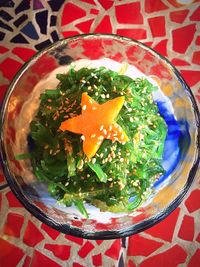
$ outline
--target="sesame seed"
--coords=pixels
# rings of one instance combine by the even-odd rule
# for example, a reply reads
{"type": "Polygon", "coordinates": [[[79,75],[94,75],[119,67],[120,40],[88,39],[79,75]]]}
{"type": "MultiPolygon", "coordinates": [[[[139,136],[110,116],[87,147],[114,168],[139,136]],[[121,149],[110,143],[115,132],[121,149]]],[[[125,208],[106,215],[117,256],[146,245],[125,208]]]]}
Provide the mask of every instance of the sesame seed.
{"type": "Polygon", "coordinates": [[[88,86],[88,90],[91,90],[93,88],[90,86],[88,86]]]}
{"type": "Polygon", "coordinates": [[[107,135],[107,130],[105,129],[103,129],[103,134],[106,135],[107,135]]]}
{"type": "Polygon", "coordinates": [[[49,153],[52,154],[53,152],[53,150],[51,148],[49,153]]]}
{"type": "Polygon", "coordinates": [[[94,106],[93,105],[92,110],[96,110],[98,108],[94,106]]]}
{"type": "Polygon", "coordinates": [[[68,186],[69,184],[69,182],[67,182],[66,181],[65,186],[68,186]]]}
{"type": "Polygon", "coordinates": [[[85,105],[83,105],[82,108],[82,110],[86,110],[87,106],[85,105]]]}
{"type": "Polygon", "coordinates": [[[95,164],[96,160],[96,158],[92,158],[92,164],[95,164]]]}
{"type": "Polygon", "coordinates": [[[108,129],[110,131],[111,131],[113,127],[112,126],[111,124],[108,129]]]}
{"type": "Polygon", "coordinates": [[[85,136],[83,134],[81,137],[81,140],[85,141],[85,136]]]}
{"type": "Polygon", "coordinates": [[[108,178],[108,181],[112,181],[113,179],[112,178],[108,178]]]}
{"type": "Polygon", "coordinates": [[[132,110],[132,108],[128,108],[128,112],[131,112],[132,110]]]}
{"type": "Polygon", "coordinates": [[[92,134],[91,137],[91,138],[95,138],[96,136],[96,134],[92,134]]]}
{"type": "Polygon", "coordinates": [[[120,162],[124,162],[124,158],[120,158],[120,162]]]}
{"type": "Polygon", "coordinates": [[[106,98],[109,98],[111,96],[108,94],[106,94],[106,98]]]}
{"type": "MultiPolygon", "coordinates": [[[[97,86],[95,84],[93,85],[96,90],[97,88],[97,86]]],[[[95,96],[97,92],[97,96],[98,94],[98,93],[97,91],[95,94],[95,96]]]]}
{"type": "Polygon", "coordinates": [[[104,154],[102,152],[100,155],[100,158],[103,158],[104,154]]]}
{"type": "Polygon", "coordinates": [[[105,128],[104,127],[102,124],[100,127],[100,131],[101,131],[105,128]]]}
{"type": "Polygon", "coordinates": [[[123,138],[125,137],[123,133],[121,136],[121,139],[125,139],[123,138]]]}
{"type": "Polygon", "coordinates": [[[87,174],[88,179],[90,176],[90,174],[87,174]]]}
{"type": "Polygon", "coordinates": [[[107,139],[110,139],[111,138],[111,134],[108,134],[107,137],[107,139]]]}
{"type": "MultiPolygon", "coordinates": [[[[97,93],[96,91],[95,96],[98,96],[98,92],[97,93]]],[[[93,86],[96,88],[98,87],[95,87],[96,85],[93,86]]]]}
{"type": "Polygon", "coordinates": [[[129,118],[130,122],[134,122],[134,119],[131,117],[129,118]]]}
{"type": "Polygon", "coordinates": [[[104,139],[104,135],[103,137],[102,135],[98,137],[98,140],[102,141],[104,139]]]}
{"type": "Polygon", "coordinates": [[[89,99],[89,103],[93,104],[91,103],[93,103],[92,99],[89,99]]]}
{"type": "Polygon", "coordinates": [[[101,143],[103,142],[99,141],[98,140],[97,145],[101,145],[101,143]]]}
{"type": "Polygon", "coordinates": [[[81,159],[77,167],[78,169],[82,169],[84,164],[84,161],[81,159]]]}
{"type": "Polygon", "coordinates": [[[44,149],[48,149],[49,147],[48,143],[47,145],[44,146],[44,149]]]}
{"type": "Polygon", "coordinates": [[[104,100],[106,98],[105,94],[101,94],[101,96],[104,100]]]}

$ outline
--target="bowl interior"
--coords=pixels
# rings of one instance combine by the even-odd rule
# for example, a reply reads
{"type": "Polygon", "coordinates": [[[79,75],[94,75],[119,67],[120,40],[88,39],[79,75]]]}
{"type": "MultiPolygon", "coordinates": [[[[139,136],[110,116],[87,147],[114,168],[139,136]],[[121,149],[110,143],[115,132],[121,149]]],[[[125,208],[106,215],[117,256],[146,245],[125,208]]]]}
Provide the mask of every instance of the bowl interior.
{"type": "Polygon", "coordinates": [[[2,108],[1,127],[1,144],[5,175],[12,190],[27,209],[42,221],[60,231],[87,238],[101,238],[106,239],[129,235],[144,230],[165,217],[176,208],[187,191],[194,177],[199,160],[198,137],[198,111],[190,90],[178,72],[172,67],[168,61],[149,48],[136,41],[112,35],[88,35],[74,37],[60,41],[34,56],[19,72],[11,84],[2,108]],[[161,90],[160,94],[155,94],[154,98],[158,105],[161,114],[165,119],[168,125],[168,134],[165,145],[163,165],[167,172],[154,185],[154,190],[148,201],[136,210],[128,214],[114,214],[100,211],[90,206],[90,217],[86,220],[73,208],[65,208],[57,205],[55,200],[48,193],[46,184],[40,182],[34,177],[29,160],[15,161],[15,155],[27,152],[28,148],[27,134],[29,130],[28,126],[36,111],[39,103],[40,88],[46,89],[44,85],[50,88],[56,87],[56,81],[49,78],[56,73],[58,67],[66,72],[68,64],[79,62],[84,60],[93,64],[108,65],[109,60],[113,60],[119,64],[127,63],[135,68],[158,84],[161,90]]]}

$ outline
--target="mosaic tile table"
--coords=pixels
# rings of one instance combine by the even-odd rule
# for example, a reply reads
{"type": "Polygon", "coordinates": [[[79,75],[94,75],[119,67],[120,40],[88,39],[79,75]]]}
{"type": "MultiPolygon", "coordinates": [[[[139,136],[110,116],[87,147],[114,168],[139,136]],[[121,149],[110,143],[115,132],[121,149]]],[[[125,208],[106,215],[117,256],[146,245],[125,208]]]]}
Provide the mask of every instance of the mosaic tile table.
{"type": "MultiPolygon", "coordinates": [[[[184,0],[144,0],[140,1],[126,0],[72,0],[68,1],[60,0],[19,0],[0,0],[0,102],[10,81],[21,66],[26,61],[37,51],[61,38],[81,33],[115,33],[140,40],[165,56],[177,67],[191,88],[196,98],[200,102],[200,1],[184,0]]],[[[21,205],[10,190],[5,187],[0,194],[0,266],[13,267],[18,266],[47,267],[70,266],[74,267],[93,266],[125,266],[132,267],[136,266],[147,267],[168,266],[173,267],[182,266],[196,267],[200,266],[200,184],[198,175],[185,200],[173,213],[162,222],[142,233],[130,237],[126,240],[90,241],[62,234],[48,227],[29,214],[21,205]]],[[[1,172],[0,177],[0,183],[5,182],[1,172]]]]}

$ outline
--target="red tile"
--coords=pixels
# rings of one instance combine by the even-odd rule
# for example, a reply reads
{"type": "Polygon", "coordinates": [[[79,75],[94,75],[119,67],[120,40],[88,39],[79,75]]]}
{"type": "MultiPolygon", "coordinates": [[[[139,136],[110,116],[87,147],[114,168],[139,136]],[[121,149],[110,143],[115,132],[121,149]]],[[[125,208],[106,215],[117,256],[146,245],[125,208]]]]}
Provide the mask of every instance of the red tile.
{"type": "Polygon", "coordinates": [[[86,241],[86,243],[82,246],[78,252],[78,254],[81,258],[85,258],[94,248],[94,246],[90,241],[86,241]]]}
{"type": "Polygon", "coordinates": [[[82,31],[84,33],[89,33],[90,31],[91,26],[94,20],[95,19],[91,19],[77,24],[76,23],[76,27],[82,31]]]}
{"type": "Polygon", "coordinates": [[[92,261],[94,266],[102,266],[102,255],[100,252],[99,254],[92,256],[92,261]]]}
{"type": "Polygon", "coordinates": [[[159,16],[157,17],[149,18],[148,21],[151,31],[153,37],[159,37],[164,36],[166,35],[165,26],[165,17],[163,16],[159,16]]]}
{"type": "Polygon", "coordinates": [[[116,17],[118,22],[124,24],[142,24],[143,22],[143,15],[142,17],[140,2],[133,2],[135,3],[131,3],[120,5],[116,5],[115,7],[116,17]]]}
{"type": "Polygon", "coordinates": [[[193,13],[190,17],[190,20],[193,21],[200,21],[200,5],[193,13]]]}
{"type": "Polygon", "coordinates": [[[32,49],[19,47],[15,47],[12,51],[12,53],[16,55],[24,61],[26,61],[30,59],[30,57],[32,57],[36,52],[36,51],[32,49]]]}
{"type": "Polygon", "coordinates": [[[145,44],[150,47],[152,47],[153,42],[142,42],[145,44]]]}
{"type": "Polygon", "coordinates": [[[111,244],[110,248],[105,251],[105,255],[115,260],[118,260],[121,247],[121,240],[119,239],[115,239],[117,240],[113,241],[112,246],[111,244]]]}
{"type": "Polygon", "coordinates": [[[193,240],[194,236],[194,218],[190,216],[186,215],[185,215],[182,222],[178,235],[178,237],[184,240],[191,241],[193,240]]]}
{"type": "Polygon", "coordinates": [[[90,14],[97,15],[99,14],[99,10],[95,9],[91,9],[90,12],[90,14]]]}
{"type": "Polygon", "coordinates": [[[173,45],[173,49],[176,53],[177,52],[184,54],[188,48],[192,41],[195,33],[196,31],[196,25],[194,24],[190,24],[192,25],[189,25],[176,29],[172,31],[173,45]],[[186,37],[187,35],[187,39],[186,37]]]}
{"type": "Polygon", "coordinates": [[[157,237],[166,241],[171,242],[173,237],[174,229],[175,229],[177,220],[179,215],[180,209],[178,208],[174,211],[167,217],[162,221],[154,226],[145,231],[147,233],[155,237],[157,237]],[[166,230],[167,228],[167,232],[166,230]]]}
{"type": "Polygon", "coordinates": [[[200,243],[200,233],[199,233],[196,239],[196,241],[200,243]]]}
{"type": "MultiPolygon", "coordinates": [[[[192,87],[193,86],[197,83],[199,82],[200,72],[200,71],[190,70],[182,70],[180,71],[183,76],[185,79],[188,85],[192,87]]],[[[194,206],[195,208],[196,206],[199,207],[199,206],[197,202],[194,206]]]]}
{"type": "Polygon", "coordinates": [[[7,52],[8,50],[9,52],[9,49],[5,47],[0,45],[0,54],[3,54],[7,52]]]}
{"type": "Polygon", "coordinates": [[[136,266],[132,260],[129,260],[128,263],[127,267],[136,267],[136,266]]]}
{"type": "Polygon", "coordinates": [[[25,259],[22,267],[30,267],[31,259],[32,258],[28,256],[27,255],[25,259]]]}
{"type": "Polygon", "coordinates": [[[171,21],[178,23],[183,23],[187,16],[189,12],[189,10],[187,9],[183,9],[185,10],[174,11],[170,13],[170,17],[171,21]]]}
{"type": "Polygon", "coordinates": [[[76,5],[69,2],[70,3],[67,3],[64,7],[64,9],[62,15],[61,24],[62,26],[70,23],[82,17],[86,16],[86,14],[85,10],[84,10],[76,5]]]}
{"type": "Polygon", "coordinates": [[[196,39],[195,43],[196,45],[200,45],[200,36],[197,36],[196,39]]]}
{"type": "Polygon", "coordinates": [[[117,32],[117,34],[131,38],[138,40],[146,39],[147,35],[146,30],[144,29],[118,29],[117,32]]]}
{"type": "Polygon", "coordinates": [[[110,9],[113,5],[114,4],[114,0],[104,1],[106,0],[98,0],[98,1],[105,10],[106,10],[110,9]]]}
{"type": "Polygon", "coordinates": [[[50,244],[46,244],[45,243],[44,248],[50,250],[54,255],[62,260],[68,260],[70,256],[70,252],[71,246],[65,245],[50,244]]]}
{"type": "Polygon", "coordinates": [[[62,32],[63,37],[65,37],[65,38],[79,34],[81,34],[77,31],[66,31],[62,32]]]}
{"type": "Polygon", "coordinates": [[[0,239],[0,266],[5,267],[3,266],[12,267],[16,267],[17,265],[20,261],[24,255],[24,254],[23,250],[5,240],[4,241],[1,237],[0,239]]]}
{"type": "Polygon", "coordinates": [[[200,265],[200,249],[197,249],[193,256],[191,258],[187,266],[188,267],[199,267],[200,265]]]}
{"type": "Polygon", "coordinates": [[[193,63],[199,65],[200,65],[200,51],[196,51],[193,53],[192,62],[193,63]]]}
{"type": "Polygon", "coordinates": [[[79,1],[84,2],[94,5],[96,5],[94,1],[95,0],[81,0],[79,1]]]}
{"type": "Polygon", "coordinates": [[[186,61],[181,59],[175,58],[174,57],[171,61],[172,64],[176,66],[189,66],[190,64],[186,61]]]}
{"type": "Polygon", "coordinates": [[[127,255],[130,256],[148,256],[162,246],[164,244],[161,242],[159,242],[145,238],[137,234],[137,235],[130,236],[128,240],[128,246],[127,255]]]}
{"type": "Polygon", "coordinates": [[[96,240],[95,242],[99,245],[101,245],[102,244],[104,240],[96,240]]]}
{"type": "Polygon", "coordinates": [[[45,224],[43,224],[41,225],[41,229],[43,229],[54,241],[59,235],[61,233],[56,230],[50,227],[45,224]]]}
{"type": "MultiPolygon", "coordinates": [[[[3,96],[6,91],[8,86],[6,85],[2,85],[4,86],[0,86],[0,97],[2,96],[3,99],[3,96]]],[[[5,182],[5,178],[3,174],[1,172],[0,174],[0,183],[3,182],[5,182]]],[[[0,170],[1,171],[1,167],[0,170]]],[[[1,101],[1,98],[0,99],[1,101]]]]}
{"type": "Polygon", "coordinates": [[[22,64],[15,60],[10,58],[7,58],[1,62],[0,66],[0,70],[3,74],[4,77],[10,80],[11,80],[20,68],[21,68],[22,64]]]}
{"type": "MultiPolygon", "coordinates": [[[[192,191],[190,195],[185,202],[185,205],[190,213],[191,213],[199,209],[200,209],[200,190],[196,189],[193,191],[192,191]]],[[[198,79],[200,76],[200,70],[199,72],[198,79]]],[[[188,78],[189,80],[189,77],[188,78]]]]}
{"type": "Polygon", "coordinates": [[[153,47],[155,51],[156,51],[162,55],[167,57],[167,45],[168,39],[167,39],[160,41],[158,44],[153,47]]]}
{"type": "Polygon", "coordinates": [[[157,266],[168,267],[177,267],[179,264],[184,263],[187,257],[187,253],[183,250],[183,248],[178,245],[174,245],[174,246],[167,250],[154,256],[150,257],[149,257],[140,264],[140,267],[153,267],[157,266]]]}
{"type": "MultiPolygon", "coordinates": [[[[188,85],[192,87],[193,86],[197,83],[199,82],[200,72],[200,71],[186,70],[182,70],[180,71],[182,75],[186,81],[188,85]]],[[[200,203],[195,203],[193,208],[191,206],[191,209],[195,208],[195,207],[199,208],[200,207],[200,203]]],[[[190,204],[189,205],[190,207],[190,204]]]]}
{"type": "Polygon", "coordinates": [[[72,266],[73,267],[86,267],[76,262],[74,262],[72,266]]]}
{"type": "Polygon", "coordinates": [[[42,234],[36,226],[30,221],[29,220],[25,231],[23,240],[25,244],[26,244],[31,247],[33,247],[43,240],[44,238],[43,234],[42,234]]]}
{"type": "Polygon", "coordinates": [[[82,245],[84,240],[81,238],[69,235],[65,235],[65,238],[79,245],[82,245]]]}
{"type": "Polygon", "coordinates": [[[164,1],[158,0],[145,0],[145,12],[150,13],[159,11],[168,9],[168,6],[167,5],[162,2],[164,1]]]}
{"type": "Polygon", "coordinates": [[[24,222],[24,217],[21,215],[14,213],[10,213],[12,212],[8,213],[6,222],[4,226],[4,233],[7,235],[15,237],[20,237],[20,234],[22,226],[24,222]]]}
{"type": "Polygon", "coordinates": [[[12,207],[22,207],[22,205],[11,191],[9,191],[6,195],[7,200],[8,200],[9,205],[10,209],[12,207]]]}
{"type": "Polygon", "coordinates": [[[45,266],[52,267],[61,267],[61,265],[60,265],[54,261],[50,259],[50,258],[36,250],[35,252],[34,250],[34,255],[33,255],[31,263],[31,267],[38,267],[38,263],[40,267],[44,266],[45,267],[45,266]]]}
{"type": "Polygon", "coordinates": [[[112,33],[112,26],[110,21],[110,17],[107,15],[105,15],[94,31],[94,33],[112,33]]]}

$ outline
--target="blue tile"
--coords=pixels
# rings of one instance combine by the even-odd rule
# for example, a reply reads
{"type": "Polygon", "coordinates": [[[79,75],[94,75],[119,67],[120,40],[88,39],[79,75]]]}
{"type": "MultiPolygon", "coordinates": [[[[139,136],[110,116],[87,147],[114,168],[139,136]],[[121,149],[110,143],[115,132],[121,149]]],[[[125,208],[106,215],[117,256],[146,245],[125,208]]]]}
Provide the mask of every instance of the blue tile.
{"type": "Polygon", "coordinates": [[[28,22],[21,30],[21,32],[25,33],[24,34],[32,39],[37,40],[39,37],[36,31],[36,30],[33,25],[32,22],[28,22]]]}
{"type": "Polygon", "coordinates": [[[6,21],[9,21],[13,18],[10,14],[3,10],[0,10],[0,17],[6,21]]]}
{"type": "Polygon", "coordinates": [[[50,21],[50,26],[55,26],[57,21],[57,16],[52,15],[50,21]]]}
{"type": "Polygon", "coordinates": [[[37,21],[39,28],[40,26],[40,32],[44,34],[48,33],[47,32],[47,25],[48,11],[46,10],[44,11],[38,12],[36,15],[36,23],[37,21]]]}
{"type": "Polygon", "coordinates": [[[10,42],[15,43],[28,43],[28,42],[22,34],[17,34],[17,35],[13,37],[10,41],[10,42]]]}
{"type": "Polygon", "coordinates": [[[12,0],[0,0],[0,7],[14,7],[15,4],[14,3],[12,0]]]}
{"type": "Polygon", "coordinates": [[[2,41],[4,39],[5,35],[5,33],[1,32],[0,33],[0,40],[2,41]]]}
{"type": "Polygon", "coordinates": [[[28,16],[24,14],[21,16],[15,21],[14,22],[13,24],[17,27],[19,27],[19,25],[21,25],[27,18],[28,20],[28,16]]]}
{"type": "Polygon", "coordinates": [[[59,40],[59,37],[56,31],[53,31],[51,34],[51,36],[54,42],[59,40]]]}
{"type": "Polygon", "coordinates": [[[48,3],[50,6],[53,12],[54,11],[58,11],[61,7],[65,1],[66,0],[55,0],[57,1],[53,0],[49,0],[51,1],[48,1],[48,3]]]}
{"type": "Polygon", "coordinates": [[[13,29],[9,26],[7,25],[9,24],[6,24],[2,21],[0,19],[0,27],[6,30],[13,32],[13,29]]]}
{"type": "Polygon", "coordinates": [[[39,50],[40,50],[46,47],[46,46],[51,44],[51,41],[48,39],[36,45],[35,46],[36,49],[39,50]]]}
{"type": "Polygon", "coordinates": [[[15,10],[15,14],[17,14],[21,12],[29,9],[30,7],[30,0],[22,0],[18,6],[17,6],[15,10]]]}

